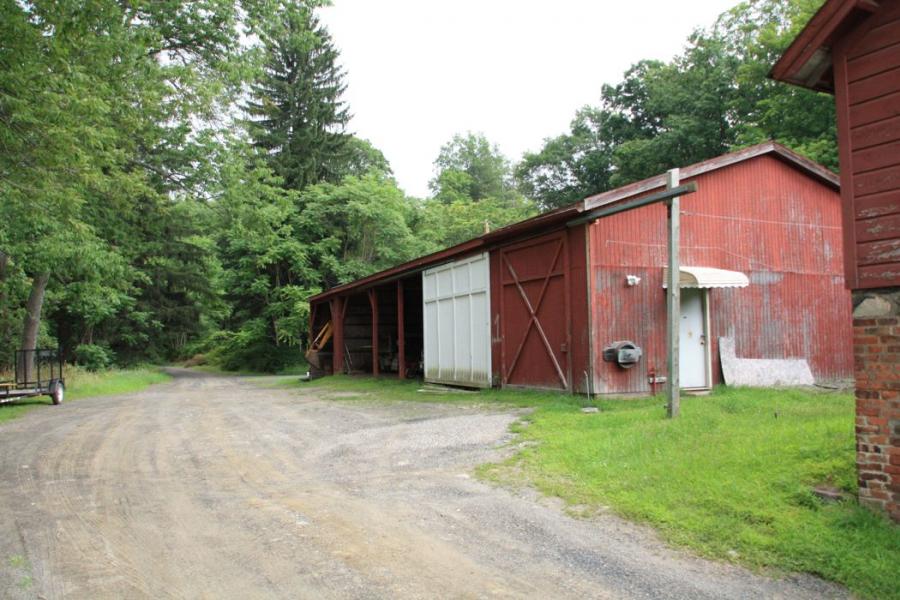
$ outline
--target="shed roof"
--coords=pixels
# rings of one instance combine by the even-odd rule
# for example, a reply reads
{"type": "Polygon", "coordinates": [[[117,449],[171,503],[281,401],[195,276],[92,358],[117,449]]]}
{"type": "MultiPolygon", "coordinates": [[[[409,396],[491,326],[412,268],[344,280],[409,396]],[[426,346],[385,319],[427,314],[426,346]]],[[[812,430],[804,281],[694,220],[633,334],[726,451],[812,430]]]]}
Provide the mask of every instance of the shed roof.
{"type": "Polygon", "coordinates": [[[834,77],[832,63],[831,49],[838,40],[880,7],[876,0],[827,0],[798,35],[772,68],[769,75],[774,79],[823,92],[834,93],[834,77]]]}
{"type": "MultiPolygon", "coordinates": [[[[440,251],[420,257],[399,265],[351,282],[337,286],[311,297],[309,302],[321,302],[341,294],[358,291],[414,274],[432,266],[444,263],[474,252],[485,251],[500,244],[509,242],[554,227],[560,227],[575,219],[584,211],[627,200],[665,186],[665,174],[654,177],[589,197],[584,200],[496,230],[440,251]]],[[[774,142],[766,142],[682,168],[680,172],[682,180],[720,169],[764,155],[772,155],[808,175],[835,189],[839,189],[838,177],[826,168],[774,142]]]]}
{"type": "MultiPolygon", "coordinates": [[[[764,155],[772,155],[836,190],[840,188],[838,176],[823,166],[800,155],[777,143],[769,141],[759,144],[679,169],[681,181],[764,155]]],[[[589,197],[584,200],[585,209],[591,209],[617,202],[665,187],[666,183],[666,175],[663,174],[589,197]]]]}

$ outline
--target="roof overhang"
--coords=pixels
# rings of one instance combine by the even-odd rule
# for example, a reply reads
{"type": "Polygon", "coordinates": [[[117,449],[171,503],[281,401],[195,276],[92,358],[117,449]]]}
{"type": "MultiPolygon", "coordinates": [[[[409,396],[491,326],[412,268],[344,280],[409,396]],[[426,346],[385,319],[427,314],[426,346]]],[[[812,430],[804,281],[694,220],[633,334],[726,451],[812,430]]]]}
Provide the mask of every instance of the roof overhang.
{"type": "Polygon", "coordinates": [[[826,93],[834,93],[834,78],[832,60],[832,48],[837,41],[879,8],[879,2],[875,0],[828,0],[817,12],[773,66],[769,74],[771,78],[826,93]]]}
{"type": "Polygon", "coordinates": [[[556,228],[565,227],[567,222],[578,217],[585,209],[582,201],[512,224],[443,250],[417,258],[402,264],[327,290],[309,298],[309,303],[320,303],[336,296],[357,293],[372,287],[388,283],[414,275],[428,268],[458,259],[479,252],[489,251],[495,246],[556,228]]]}
{"type": "MultiPolygon", "coordinates": [[[[749,278],[742,272],[708,267],[682,266],[679,270],[679,288],[740,288],[749,286],[749,278]]],[[[667,287],[668,275],[668,268],[664,268],[663,288],[667,287]]]]}

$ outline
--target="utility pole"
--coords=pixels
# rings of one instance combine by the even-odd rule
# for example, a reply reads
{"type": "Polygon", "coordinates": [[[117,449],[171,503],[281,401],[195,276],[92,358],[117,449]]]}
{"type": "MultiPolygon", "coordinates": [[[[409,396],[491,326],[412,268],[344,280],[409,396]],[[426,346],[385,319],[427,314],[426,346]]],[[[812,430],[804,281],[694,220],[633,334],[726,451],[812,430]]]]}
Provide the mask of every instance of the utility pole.
{"type": "MultiPolygon", "coordinates": [[[[679,415],[680,407],[679,346],[680,324],[680,262],[679,257],[680,221],[680,198],[676,196],[666,200],[667,212],[668,253],[667,294],[667,369],[668,373],[667,400],[667,418],[674,418],[679,415]]],[[[675,168],[667,172],[667,189],[670,190],[679,186],[679,169],[675,168]]]]}

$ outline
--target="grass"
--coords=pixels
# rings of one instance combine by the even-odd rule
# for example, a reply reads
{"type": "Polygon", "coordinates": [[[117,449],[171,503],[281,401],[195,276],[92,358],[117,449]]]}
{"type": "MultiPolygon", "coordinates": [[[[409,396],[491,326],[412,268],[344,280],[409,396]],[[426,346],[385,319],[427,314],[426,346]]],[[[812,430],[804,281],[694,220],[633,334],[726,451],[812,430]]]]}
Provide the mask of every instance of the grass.
{"type": "Polygon", "coordinates": [[[601,412],[587,415],[578,409],[588,400],[565,395],[535,392],[486,391],[476,394],[422,394],[417,383],[336,377],[306,384],[329,392],[357,392],[360,400],[445,402],[535,407],[516,428],[523,449],[504,463],[481,466],[479,476],[506,485],[527,485],[561,499],[584,515],[608,509],[626,518],[652,525],[666,541],[707,557],[738,563],[756,570],[811,573],[843,584],[862,597],[900,599],[900,527],[850,501],[826,505],[811,493],[812,486],[826,484],[856,494],[854,459],[854,404],[851,395],[798,390],[718,389],[708,397],[683,398],[681,418],[665,420],[662,398],[596,401],[601,412]]]}
{"type": "MultiPolygon", "coordinates": [[[[138,391],[156,383],[167,381],[171,377],[153,367],[142,367],[104,371],[94,373],[75,367],[67,367],[65,372],[66,380],[66,393],[64,402],[86,397],[122,394],[138,391]]],[[[39,406],[53,405],[48,397],[26,398],[10,404],[0,404],[0,423],[13,419],[39,406]]]]}
{"type": "Polygon", "coordinates": [[[300,376],[306,374],[309,369],[309,365],[305,363],[301,363],[287,366],[276,372],[267,372],[248,370],[227,370],[216,364],[211,363],[197,364],[186,364],[185,367],[195,371],[216,375],[231,376],[254,377],[273,376],[291,376],[295,375],[300,376]]]}
{"type": "Polygon", "coordinates": [[[422,392],[423,386],[422,382],[411,380],[400,380],[395,377],[374,378],[363,376],[335,375],[309,382],[300,382],[293,377],[280,380],[284,385],[315,389],[326,397],[338,400],[346,400],[356,402],[405,402],[446,403],[477,406],[517,407],[524,408],[540,406],[578,408],[590,403],[586,398],[572,395],[531,390],[524,390],[513,392],[495,389],[490,389],[475,391],[444,388],[435,387],[434,391],[422,392]]]}

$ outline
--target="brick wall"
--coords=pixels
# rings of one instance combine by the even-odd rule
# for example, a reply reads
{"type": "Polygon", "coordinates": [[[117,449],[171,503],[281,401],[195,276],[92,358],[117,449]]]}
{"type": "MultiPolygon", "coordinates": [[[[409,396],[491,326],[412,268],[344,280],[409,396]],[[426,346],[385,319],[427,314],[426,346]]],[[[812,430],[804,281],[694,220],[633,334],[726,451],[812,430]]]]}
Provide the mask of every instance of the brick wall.
{"type": "Polygon", "coordinates": [[[854,344],[856,391],[857,460],[860,503],[886,512],[896,521],[900,521],[900,288],[854,292],[854,344]]]}

